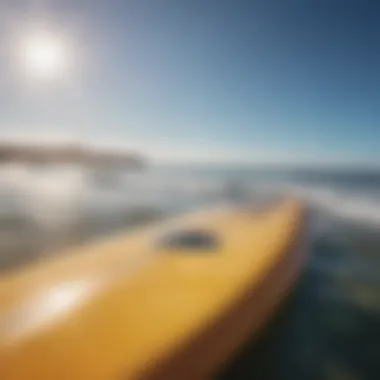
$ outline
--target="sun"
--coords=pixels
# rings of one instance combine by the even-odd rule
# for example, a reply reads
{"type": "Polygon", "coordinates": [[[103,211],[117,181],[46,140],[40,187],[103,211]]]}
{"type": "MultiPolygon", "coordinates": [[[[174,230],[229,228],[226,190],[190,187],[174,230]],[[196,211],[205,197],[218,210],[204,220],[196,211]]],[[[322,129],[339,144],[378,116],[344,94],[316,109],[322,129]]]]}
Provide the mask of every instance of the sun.
{"type": "Polygon", "coordinates": [[[69,60],[68,50],[63,41],[56,36],[46,33],[39,33],[34,35],[28,36],[23,39],[21,47],[22,57],[22,63],[28,75],[38,78],[45,79],[52,79],[63,75],[68,68],[69,60]]]}

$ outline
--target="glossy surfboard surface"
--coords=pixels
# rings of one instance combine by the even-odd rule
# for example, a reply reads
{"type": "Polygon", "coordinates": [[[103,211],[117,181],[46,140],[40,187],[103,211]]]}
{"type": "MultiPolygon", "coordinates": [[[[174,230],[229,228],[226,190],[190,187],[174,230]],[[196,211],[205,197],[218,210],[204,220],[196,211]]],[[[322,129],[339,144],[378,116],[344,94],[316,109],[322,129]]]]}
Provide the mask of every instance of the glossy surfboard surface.
{"type": "Polygon", "coordinates": [[[256,212],[247,208],[227,208],[203,211],[158,225],[148,227],[136,233],[116,236],[106,241],[75,249],[57,257],[0,277],[0,376],[1,380],[122,379],[209,379],[248,338],[260,330],[301,272],[306,256],[300,245],[300,237],[303,225],[303,213],[299,204],[292,200],[285,200],[264,211],[256,212]]]}

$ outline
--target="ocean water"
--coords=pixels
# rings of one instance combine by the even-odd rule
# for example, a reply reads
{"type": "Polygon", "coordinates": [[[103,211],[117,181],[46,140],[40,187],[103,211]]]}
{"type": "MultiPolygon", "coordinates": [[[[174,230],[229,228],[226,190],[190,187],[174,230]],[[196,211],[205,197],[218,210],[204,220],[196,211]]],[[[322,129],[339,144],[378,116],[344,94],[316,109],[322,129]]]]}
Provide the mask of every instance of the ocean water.
{"type": "Polygon", "coordinates": [[[245,347],[220,375],[220,379],[380,379],[380,171],[371,170],[293,169],[233,167],[156,166],[140,172],[124,172],[97,171],[70,166],[52,167],[30,167],[19,165],[11,165],[0,168],[0,271],[9,271],[36,260],[42,260],[65,247],[92,240],[120,229],[129,229],[176,214],[224,202],[233,196],[259,203],[268,196],[290,194],[300,199],[308,210],[310,217],[307,234],[310,258],[308,266],[297,287],[281,311],[259,339],[245,347]]]}

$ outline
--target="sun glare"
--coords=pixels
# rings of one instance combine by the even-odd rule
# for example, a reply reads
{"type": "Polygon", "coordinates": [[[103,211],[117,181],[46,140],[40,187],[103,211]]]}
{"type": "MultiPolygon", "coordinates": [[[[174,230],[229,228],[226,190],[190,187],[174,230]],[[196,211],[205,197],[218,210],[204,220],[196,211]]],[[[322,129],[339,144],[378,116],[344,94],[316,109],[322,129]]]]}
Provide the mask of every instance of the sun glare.
{"type": "Polygon", "coordinates": [[[67,48],[59,38],[49,34],[43,33],[45,34],[39,34],[27,37],[23,40],[22,45],[23,65],[24,65],[28,75],[29,75],[43,79],[52,79],[64,74],[65,71],[68,67],[68,53],[67,48]]]}

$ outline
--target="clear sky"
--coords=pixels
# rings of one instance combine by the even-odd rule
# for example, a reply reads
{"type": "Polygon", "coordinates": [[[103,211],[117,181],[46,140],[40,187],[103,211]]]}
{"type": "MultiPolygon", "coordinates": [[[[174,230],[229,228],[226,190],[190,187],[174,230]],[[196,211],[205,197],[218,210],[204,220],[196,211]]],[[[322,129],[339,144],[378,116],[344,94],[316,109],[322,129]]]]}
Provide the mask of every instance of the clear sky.
{"type": "Polygon", "coordinates": [[[131,146],[147,152],[158,158],[219,160],[276,161],[380,161],[380,4],[374,1],[302,0],[277,1],[167,0],[12,1],[0,2],[0,126],[2,135],[37,136],[55,136],[131,146]],[[17,41],[41,26],[66,42],[73,60],[70,72],[55,83],[38,83],[19,72],[16,50],[17,41]]]}

